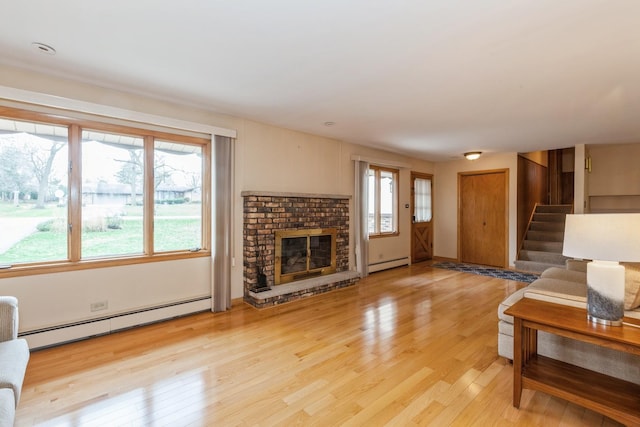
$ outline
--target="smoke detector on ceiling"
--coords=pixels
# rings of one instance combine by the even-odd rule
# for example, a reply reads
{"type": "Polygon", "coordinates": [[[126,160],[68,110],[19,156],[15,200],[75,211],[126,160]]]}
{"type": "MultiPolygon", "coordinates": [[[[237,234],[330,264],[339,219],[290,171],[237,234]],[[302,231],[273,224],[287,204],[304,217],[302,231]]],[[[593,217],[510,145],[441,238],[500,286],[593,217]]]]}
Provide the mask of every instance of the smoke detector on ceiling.
{"type": "Polygon", "coordinates": [[[56,50],[52,46],[42,43],[38,42],[34,42],[30,45],[37,51],[41,53],[45,53],[50,55],[54,55],[56,54],[56,50]]]}

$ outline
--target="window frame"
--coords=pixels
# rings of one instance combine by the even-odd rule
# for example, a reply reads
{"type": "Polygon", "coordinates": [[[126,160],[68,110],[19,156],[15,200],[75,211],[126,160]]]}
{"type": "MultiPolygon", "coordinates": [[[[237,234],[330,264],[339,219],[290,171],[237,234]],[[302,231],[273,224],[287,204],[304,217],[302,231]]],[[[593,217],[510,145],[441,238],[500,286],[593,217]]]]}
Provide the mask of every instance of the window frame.
{"type": "Polygon", "coordinates": [[[400,172],[399,169],[369,164],[368,170],[374,172],[374,226],[375,232],[369,232],[369,238],[380,238],[397,236],[400,234],[399,227],[399,197],[398,193],[400,172]],[[388,172],[393,174],[393,184],[392,217],[393,231],[387,232],[380,232],[381,226],[381,172],[388,172]]]}
{"type": "Polygon", "coordinates": [[[211,138],[189,135],[195,133],[189,131],[173,133],[169,130],[158,129],[156,125],[140,123],[130,124],[116,124],[102,121],[84,118],[77,118],[61,110],[60,114],[39,112],[4,106],[0,108],[0,117],[12,120],[27,121],[68,127],[68,153],[69,169],[68,173],[67,216],[68,225],[67,236],[67,259],[55,261],[16,263],[7,268],[0,269],[0,278],[108,267],[190,258],[211,257],[211,226],[212,214],[211,210],[212,146],[211,138]],[[139,254],[107,256],[87,259],[81,259],[81,232],[72,232],[82,229],[82,171],[81,150],[83,129],[131,135],[144,138],[145,163],[144,182],[145,194],[143,204],[143,253],[139,254]],[[196,145],[202,148],[201,246],[197,252],[189,248],[160,252],[153,252],[154,191],[153,172],[154,143],[156,139],[187,145],[196,145]]]}

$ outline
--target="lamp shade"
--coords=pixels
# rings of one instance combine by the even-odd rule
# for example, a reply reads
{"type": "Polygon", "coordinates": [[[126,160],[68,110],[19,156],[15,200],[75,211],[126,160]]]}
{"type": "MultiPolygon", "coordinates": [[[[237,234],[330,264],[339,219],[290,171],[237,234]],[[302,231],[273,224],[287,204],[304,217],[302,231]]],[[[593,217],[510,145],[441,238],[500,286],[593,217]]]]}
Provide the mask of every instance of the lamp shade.
{"type": "Polygon", "coordinates": [[[633,214],[572,214],[566,216],[563,249],[563,255],[570,257],[594,260],[625,262],[640,262],[640,214],[633,214]]]}

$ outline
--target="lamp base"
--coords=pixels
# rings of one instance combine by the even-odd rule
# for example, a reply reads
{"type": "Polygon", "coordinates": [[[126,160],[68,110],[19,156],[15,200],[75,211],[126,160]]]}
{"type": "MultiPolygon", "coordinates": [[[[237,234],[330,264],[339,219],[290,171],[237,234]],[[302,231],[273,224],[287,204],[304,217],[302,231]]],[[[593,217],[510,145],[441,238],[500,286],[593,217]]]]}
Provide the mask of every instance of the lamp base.
{"type": "Polygon", "coordinates": [[[624,304],[623,300],[619,300],[603,294],[589,284],[587,286],[587,318],[592,322],[605,325],[614,326],[621,326],[624,315],[624,304]]]}
{"type": "Polygon", "coordinates": [[[598,318],[590,314],[587,314],[587,319],[592,322],[594,323],[611,326],[620,326],[623,324],[622,320],[610,320],[598,318]]]}

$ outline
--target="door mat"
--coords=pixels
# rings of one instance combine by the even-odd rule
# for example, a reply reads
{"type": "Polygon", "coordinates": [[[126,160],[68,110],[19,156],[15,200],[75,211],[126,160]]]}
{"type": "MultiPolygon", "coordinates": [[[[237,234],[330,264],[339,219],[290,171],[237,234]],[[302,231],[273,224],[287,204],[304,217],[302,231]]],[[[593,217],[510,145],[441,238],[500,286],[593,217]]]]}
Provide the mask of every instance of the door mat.
{"type": "Polygon", "coordinates": [[[474,274],[522,282],[526,283],[530,283],[539,278],[539,276],[531,273],[525,273],[497,268],[471,264],[448,262],[437,262],[432,265],[432,267],[451,270],[459,271],[474,274]]]}

